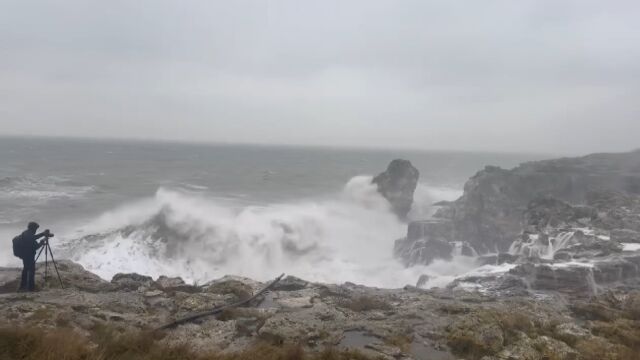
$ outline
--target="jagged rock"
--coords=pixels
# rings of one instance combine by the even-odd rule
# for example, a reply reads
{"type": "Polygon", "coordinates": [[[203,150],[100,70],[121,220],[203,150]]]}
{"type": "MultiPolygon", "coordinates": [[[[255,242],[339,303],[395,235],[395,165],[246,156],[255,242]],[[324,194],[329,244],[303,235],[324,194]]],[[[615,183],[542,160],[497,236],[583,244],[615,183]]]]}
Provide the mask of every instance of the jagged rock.
{"type": "Polygon", "coordinates": [[[523,215],[531,201],[537,199],[548,199],[532,204],[533,209],[543,210],[545,206],[552,205],[549,212],[531,214],[530,219],[540,226],[558,224],[566,221],[578,223],[588,221],[604,229],[626,228],[640,231],[640,218],[634,215],[634,209],[640,209],[638,196],[640,189],[640,151],[621,154],[596,154],[578,158],[571,158],[525,163],[511,170],[490,166],[479,172],[466,183],[462,197],[441,207],[434,216],[450,222],[453,230],[445,236],[447,242],[468,241],[479,254],[498,251],[505,252],[526,226],[523,215]],[[560,201],[576,204],[584,204],[590,206],[566,208],[560,201]],[[593,219],[594,213],[593,208],[597,209],[597,219],[593,219]]]}
{"type": "Polygon", "coordinates": [[[413,221],[408,224],[406,239],[411,240],[417,240],[430,238],[445,241],[452,237],[453,225],[450,221],[436,219],[430,220],[413,221]]]}
{"type": "Polygon", "coordinates": [[[452,231],[452,223],[447,221],[435,220],[426,220],[424,221],[414,221],[409,223],[407,233],[407,237],[397,240],[394,245],[394,255],[403,262],[406,266],[410,266],[418,264],[428,264],[437,259],[451,259],[455,245],[447,241],[452,231]]]}
{"type": "Polygon", "coordinates": [[[640,187],[628,186],[630,181],[635,184],[640,183],[640,151],[629,154],[607,155],[603,157],[595,155],[577,159],[564,159],[524,164],[513,170],[505,170],[495,167],[487,167],[466,183],[464,195],[455,202],[443,204],[434,219],[410,222],[406,237],[395,242],[394,253],[405,265],[428,265],[436,259],[451,259],[452,254],[469,255],[471,247],[480,253],[497,251],[499,255],[480,256],[478,263],[487,265],[520,264],[507,275],[490,272],[457,278],[449,289],[468,289],[479,287],[502,294],[521,295],[529,291],[559,291],[573,296],[592,294],[615,284],[636,285],[640,264],[636,261],[634,248],[626,244],[633,242],[640,231],[640,187]],[[614,162],[614,166],[634,164],[639,165],[629,169],[621,167],[603,173],[604,159],[614,162]],[[616,181],[617,177],[626,172],[625,181],[616,181]],[[582,174],[589,179],[579,178],[576,174],[582,174]],[[568,201],[582,202],[578,206],[568,201]],[[620,157],[626,160],[616,162],[620,157]]]}
{"type": "Polygon", "coordinates": [[[119,273],[114,275],[111,281],[111,283],[119,289],[124,290],[133,291],[137,290],[141,288],[148,288],[152,286],[154,282],[151,277],[138,274],[134,273],[119,273]]]}
{"type": "Polygon", "coordinates": [[[575,227],[580,225],[584,226],[588,224],[597,217],[597,213],[596,209],[586,206],[573,206],[561,200],[548,196],[544,196],[533,200],[528,204],[526,212],[524,214],[524,223],[533,227],[537,230],[542,230],[549,227],[564,227],[572,225],[575,227]]]}
{"type": "Polygon", "coordinates": [[[433,260],[440,259],[450,260],[452,258],[452,254],[454,247],[451,243],[435,239],[408,240],[407,238],[396,240],[394,247],[394,254],[397,258],[401,259],[406,266],[410,266],[418,264],[430,264],[433,260]]]}
{"type": "MultiPolygon", "coordinates": [[[[86,270],[79,264],[66,260],[58,260],[57,264],[64,286],[90,292],[108,291],[114,287],[110,283],[102,279],[96,275],[86,270]]],[[[36,264],[36,274],[35,278],[37,287],[43,289],[52,289],[59,288],[60,284],[52,264],[49,264],[48,275],[46,283],[44,278],[45,272],[45,264],[41,262],[36,264]]],[[[4,269],[0,273],[0,294],[5,293],[13,293],[19,288],[21,269],[14,268],[12,269],[4,269]]]]}
{"type": "Polygon", "coordinates": [[[413,197],[419,177],[419,171],[407,160],[396,159],[389,164],[387,170],[374,178],[373,183],[377,185],[378,190],[390,203],[394,212],[402,219],[406,219],[413,202],[413,197]]]}
{"type": "Polygon", "coordinates": [[[613,229],[611,232],[611,240],[615,241],[619,243],[640,243],[640,232],[629,229],[613,229]]]}
{"type": "Polygon", "coordinates": [[[292,276],[288,276],[283,279],[275,286],[273,290],[282,291],[295,291],[304,289],[308,286],[308,282],[299,278],[292,276]]]}
{"type": "Polygon", "coordinates": [[[571,251],[567,250],[561,250],[553,254],[553,260],[555,260],[563,262],[568,262],[572,260],[573,260],[573,255],[571,251]]]}
{"type": "Polygon", "coordinates": [[[638,278],[640,275],[640,256],[618,256],[601,260],[594,264],[594,279],[597,284],[603,285],[625,281],[623,280],[638,278]]]}
{"type": "Polygon", "coordinates": [[[189,293],[197,293],[202,292],[203,288],[193,285],[185,284],[184,280],[179,277],[170,278],[165,276],[160,276],[155,283],[155,285],[164,291],[171,292],[179,291],[189,293]]]}
{"type": "Polygon", "coordinates": [[[467,242],[463,242],[461,243],[454,243],[454,247],[458,249],[459,249],[459,255],[471,257],[471,256],[475,256],[477,255],[475,251],[471,245],[467,242]]]}
{"type": "Polygon", "coordinates": [[[280,298],[276,300],[277,304],[284,308],[294,309],[299,308],[305,308],[312,307],[313,305],[310,297],[291,297],[289,298],[280,298]]]}
{"type": "Polygon", "coordinates": [[[584,294],[592,294],[596,292],[595,286],[593,269],[591,267],[574,265],[559,267],[553,267],[552,265],[538,264],[527,264],[519,265],[508,273],[526,279],[531,289],[540,290],[554,290],[577,295],[584,294]]]}
{"type": "Polygon", "coordinates": [[[608,190],[610,191],[603,190],[599,191],[594,191],[589,193],[587,199],[588,204],[598,209],[599,213],[598,218],[594,220],[594,226],[611,231],[625,229],[633,231],[640,232],[640,198],[636,192],[631,194],[618,191],[608,190]]]}
{"type": "Polygon", "coordinates": [[[156,282],[160,287],[164,289],[168,289],[178,287],[185,285],[186,285],[183,279],[179,277],[175,277],[171,278],[166,276],[160,276],[156,281],[156,282]]]}
{"type": "Polygon", "coordinates": [[[265,285],[262,283],[246,277],[230,275],[227,275],[221,278],[213,280],[204,284],[203,287],[205,289],[215,289],[219,287],[224,287],[229,284],[238,285],[238,284],[252,293],[261,289],[265,285]]]}
{"type": "Polygon", "coordinates": [[[621,282],[630,279],[636,279],[640,274],[640,256],[632,257],[613,257],[602,259],[594,264],[580,263],[536,264],[528,263],[519,265],[515,268],[509,271],[509,274],[518,276],[526,280],[531,289],[538,290],[551,290],[576,295],[588,295],[597,293],[604,286],[621,282]]]}
{"type": "Polygon", "coordinates": [[[259,284],[244,278],[227,276],[210,283],[204,287],[205,292],[210,293],[224,295],[229,295],[233,296],[235,302],[251,297],[255,289],[259,288],[259,284]]]}
{"type": "Polygon", "coordinates": [[[571,247],[572,255],[573,258],[583,258],[590,259],[598,257],[604,257],[612,254],[616,254],[622,252],[622,247],[619,243],[612,241],[604,241],[591,237],[585,238],[592,241],[585,241],[577,240],[579,243],[571,247]]]}
{"type": "Polygon", "coordinates": [[[204,311],[224,304],[233,301],[218,294],[203,293],[193,294],[178,292],[173,296],[175,303],[178,309],[186,313],[204,311]]]}
{"type": "Polygon", "coordinates": [[[144,294],[144,296],[149,298],[156,297],[164,295],[164,292],[161,290],[152,290],[150,291],[146,291],[144,294]]]}
{"type": "Polygon", "coordinates": [[[528,289],[529,289],[529,285],[525,279],[508,274],[502,277],[501,277],[499,282],[495,285],[489,288],[489,289],[497,292],[501,294],[508,294],[512,295],[516,294],[518,295],[522,295],[526,294],[528,289]]]}

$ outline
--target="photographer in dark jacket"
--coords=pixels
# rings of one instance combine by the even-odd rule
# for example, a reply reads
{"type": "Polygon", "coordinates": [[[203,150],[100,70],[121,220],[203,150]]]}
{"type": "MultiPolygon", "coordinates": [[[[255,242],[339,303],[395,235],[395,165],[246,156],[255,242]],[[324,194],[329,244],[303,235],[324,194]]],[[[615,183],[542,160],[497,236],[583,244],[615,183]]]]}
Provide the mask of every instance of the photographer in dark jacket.
{"type": "Polygon", "coordinates": [[[41,233],[35,234],[39,226],[36,222],[30,222],[27,229],[21,235],[21,239],[23,267],[20,287],[20,291],[35,291],[35,258],[37,250],[42,246],[43,246],[46,240],[36,241],[40,238],[49,236],[50,232],[48,229],[41,233]]]}

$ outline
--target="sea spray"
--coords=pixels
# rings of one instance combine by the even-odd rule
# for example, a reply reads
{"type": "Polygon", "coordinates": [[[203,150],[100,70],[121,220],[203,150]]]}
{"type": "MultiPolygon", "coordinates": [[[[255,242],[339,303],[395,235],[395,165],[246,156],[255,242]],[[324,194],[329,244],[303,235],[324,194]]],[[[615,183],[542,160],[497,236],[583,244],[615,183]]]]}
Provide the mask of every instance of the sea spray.
{"type": "MultiPolygon", "coordinates": [[[[312,281],[331,283],[352,282],[372,286],[392,288],[415,284],[422,274],[430,279],[421,287],[443,287],[455,279],[477,272],[509,270],[499,266],[479,267],[475,257],[455,255],[451,261],[437,260],[427,266],[404,267],[392,255],[394,240],[406,235],[406,226],[391,211],[389,203],[378,193],[369,176],[358,176],[351,179],[338,194],[327,198],[267,205],[248,205],[227,199],[212,198],[176,189],[160,188],[153,198],[138,201],[103,214],[86,225],[76,228],[64,237],[59,250],[107,280],[118,272],[135,272],[156,277],[160,275],[180,276],[189,281],[203,282],[229,274],[246,276],[260,280],[269,280],[275,273],[284,272],[312,281]]],[[[419,184],[415,206],[427,211],[433,202],[452,198],[456,190],[431,189],[425,184],[419,184]]]]}
{"type": "MultiPolygon", "coordinates": [[[[269,280],[275,273],[284,272],[313,281],[332,283],[350,282],[379,287],[399,287],[416,284],[421,275],[429,279],[421,287],[443,287],[455,279],[477,272],[496,272],[509,270],[499,266],[480,266],[473,257],[454,254],[452,261],[438,260],[427,266],[403,267],[392,255],[394,240],[406,235],[406,226],[391,211],[389,203],[378,193],[369,176],[358,176],[351,179],[338,194],[320,199],[265,205],[251,205],[228,198],[215,198],[179,187],[158,189],[152,198],[136,201],[107,212],[84,225],[73,227],[54,244],[54,249],[108,280],[118,272],[134,272],[156,277],[160,275],[180,276],[189,281],[203,282],[228,274],[247,276],[260,280],[269,280]]],[[[452,189],[435,188],[419,183],[411,217],[431,215],[433,202],[454,199],[460,191],[452,189]]]]}
{"type": "Polygon", "coordinates": [[[264,280],[271,278],[274,272],[285,272],[314,281],[339,282],[350,281],[374,286],[397,287],[415,283],[421,272],[420,267],[406,269],[392,258],[393,241],[406,233],[406,226],[391,213],[388,202],[378,194],[369,176],[358,176],[349,181],[341,193],[328,199],[261,206],[235,206],[169,189],[159,188],[154,198],[106,214],[74,233],[64,247],[71,257],[104,278],[109,278],[118,272],[137,272],[155,276],[163,274],[183,277],[188,280],[204,281],[227,274],[237,274],[264,280]]]}
{"type": "Polygon", "coordinates": [[[414,202],[411,210],[407,217],[412,220],[422,220],[430,218],[434,213],[437,208],[433,204],[440,201],[454,201],[462,195],[462,190],[458,189],[443,187],[437,187],[431,186],[423,182],[419,182],[414,193],[414,202]]]}

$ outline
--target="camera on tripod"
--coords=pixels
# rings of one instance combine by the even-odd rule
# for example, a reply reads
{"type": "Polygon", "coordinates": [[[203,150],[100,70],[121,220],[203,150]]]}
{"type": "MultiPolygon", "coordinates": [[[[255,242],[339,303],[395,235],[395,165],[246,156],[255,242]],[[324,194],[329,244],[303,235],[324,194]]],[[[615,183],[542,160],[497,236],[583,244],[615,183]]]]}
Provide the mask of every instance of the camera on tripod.
{"type": "Polygon", "coordinates": [[[55,236],[55,235],[47,230],[48,231],[44,233],[44,237],[43,241],[46,242],[48,242],[49,238],[51,238],[55,236]]]}
{"type": "Polygon", "coordinates": [[[44,234],[44,238],[42,241],[42,245],[41,249],[36,258],[36,263],[40,256],[44,251],[45,257],[45,274],[44,278],[46,284],[48,277],[48,269],[49,257],[50,257],[57,275],[61,288],[65,288],[64,287],[62,280],[58,271],[58,268],[54,258],[53,253],[49,244],[49,239],[55,235],[48,230],[46,230],[44,234]]]}

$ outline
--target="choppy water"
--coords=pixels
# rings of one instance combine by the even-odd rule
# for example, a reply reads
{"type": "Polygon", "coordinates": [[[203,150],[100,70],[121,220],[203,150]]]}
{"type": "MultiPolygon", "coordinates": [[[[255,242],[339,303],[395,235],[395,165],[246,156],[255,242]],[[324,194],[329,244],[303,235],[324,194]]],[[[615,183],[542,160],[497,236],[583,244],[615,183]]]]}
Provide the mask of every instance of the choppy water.
{"type": "Polygon", "coordinates": [[[434,201],[456,199],[465,180],[487,164],[509,167],[538,157],[529,155],[353,150],[281,147],[196,145],[160,143],[0,138],[0,234],[7,246],[0,256],[0,265],[15,265],[8,242],[28,221],[35,220],[55,232],[54,250],[62,257],[69,257],[107,279],[117,272],[136,272],[157,276],[161,274],[182,276],[188,280],[204,281],[227,274],[239,274],[265,280],[283,271],[311,280],[341,283],[347,281],[377,286],[392,287],[413,284],[421,273],[442,273],[443,279],[473,268],[472,264],[437,264],[426,270],[420,267],[405,269],[392,258],[393,241],[406,233],[406,225],[396,219],[370,182],[371,176],[382,171],[391,160],[399,157],[411,160],[421,173],[421,182],[416,192],[416,203],[411,217],[420,218],[428,216],[434,201]]]}

